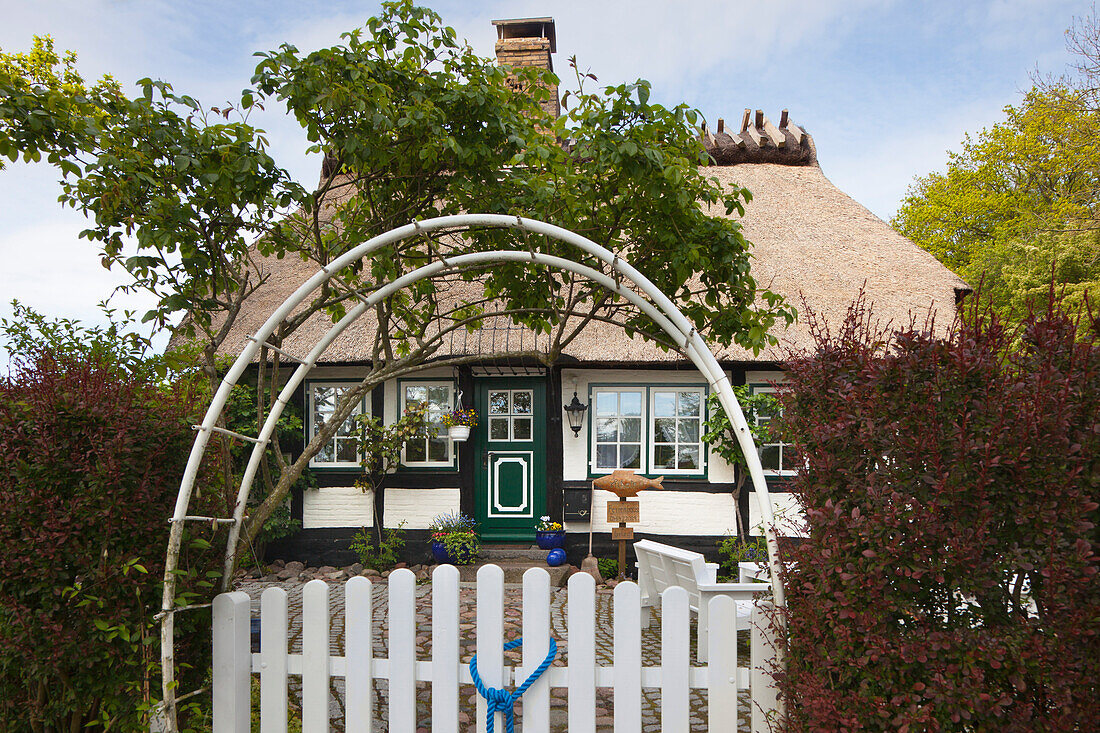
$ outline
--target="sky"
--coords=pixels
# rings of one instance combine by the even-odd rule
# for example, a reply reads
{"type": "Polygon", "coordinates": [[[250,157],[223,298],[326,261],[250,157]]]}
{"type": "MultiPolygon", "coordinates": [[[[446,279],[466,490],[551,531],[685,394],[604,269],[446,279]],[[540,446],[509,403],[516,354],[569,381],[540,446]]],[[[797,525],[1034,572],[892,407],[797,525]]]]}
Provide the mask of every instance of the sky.
{"type": "MultiPolygon", "coordinates": [[[[671,105],[685,103],[700,110],[713,128],[719,116],[736,125],[744,108],[761,109],[774,121],[785,107],[793,121],[813,136],[823,171],[842,190],[888,222],[914,178],[942,168],[962,139],[1002,119],[1004,105],[1017,103],[1036,73],[1061,73],[1069,60],[1063,32],[1091,6],[1062,0],[751,0],[512,0],[508,2],[438,1],[428,3],[483,56],[492,57],[495,34],[491,19],[553,16],[557,26],[555,69],[570,89],[569,57],[610,85],[642,78],[652,81],[652,100],[671,105]]],[[[59,50],[73,50],[86,80],[110,73],[133,95],[138,78],[160,78],[211,107],[239,98],[257,62],[252,54],[290,43],[306,51],[339,43],[340,33],[363,25],[379,8],[378,2],[256,0],[167,2],[156,0],[0,0],[0,50],[27,51],[34,35],[52,34],[59,50]]],[[[86,223],[81,214],[60,206],[56,172],[48,166],[15,164],[0,172],[0,318],[10,317],[13,298],[48,316],[103,322],[97,306],[126,276],[101,267],[95,244],[77,238],[86,223]]],[[[296,123],[274,106],[249,120],[268,132],[273,157],[304,185],[316,183],[320,158],[304,154],[307,143],[296,123]]],[[[111,305],[143,312],[151,302],[141,295],[118,295],[111,305]]],[[[0,364],[7,361],[0,342],[0,364]]]]}

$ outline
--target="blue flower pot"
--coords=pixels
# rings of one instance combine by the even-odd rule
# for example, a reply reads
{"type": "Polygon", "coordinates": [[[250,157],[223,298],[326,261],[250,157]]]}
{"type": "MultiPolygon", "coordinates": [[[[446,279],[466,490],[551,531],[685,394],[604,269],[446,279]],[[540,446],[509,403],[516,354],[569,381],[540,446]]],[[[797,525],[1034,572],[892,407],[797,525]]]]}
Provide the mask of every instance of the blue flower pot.
{"type": "Polygon", "coordinates": [[[563,529],[558,531],[536,531],[536,542],[539,549],[548,550],[563,548],[566,534],[563,529]]]}
{"type": "Polygon", "coordinates": [[[432,554],[435,561],[440,564],[451,564],[456,565],[469,564],[475,557],[472,551],[467,547],[459,548],[458,557],[452,556],[443,542],[432,540],[432,554]]]}

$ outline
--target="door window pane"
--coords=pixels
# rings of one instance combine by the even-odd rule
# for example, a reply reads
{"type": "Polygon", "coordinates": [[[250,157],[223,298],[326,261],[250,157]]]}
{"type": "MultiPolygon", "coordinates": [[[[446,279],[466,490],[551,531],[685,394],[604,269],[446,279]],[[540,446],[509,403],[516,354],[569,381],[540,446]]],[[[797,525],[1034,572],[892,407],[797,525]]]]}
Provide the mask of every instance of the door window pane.
{"type": "Polygon", "coordinates": [[[509,438],[509,426],[507,418],[490,418],[489,425],[489,439],[496,441],[507,441],[509,438]]]}
{"type": "Polygon", "coordinates": [[[513,393],[512,404],[512,410],[513,414],[517,414],[524,415],[531,414],[532,410],[532,392],[527,390],[518,390],[513,393]]]}
{"type": "Polygon", "coordinates": [[[532,423],[531,418],[513,417],[513,439],[519,441],[532,439],[532,423]]]}

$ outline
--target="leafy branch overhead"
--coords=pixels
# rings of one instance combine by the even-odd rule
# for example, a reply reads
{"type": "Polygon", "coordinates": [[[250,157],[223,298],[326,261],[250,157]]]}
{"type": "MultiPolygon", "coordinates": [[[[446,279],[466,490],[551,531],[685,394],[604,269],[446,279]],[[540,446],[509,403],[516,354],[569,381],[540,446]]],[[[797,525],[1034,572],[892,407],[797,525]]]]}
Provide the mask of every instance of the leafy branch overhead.
{"type": "MultiPolygon", "coordinates": [[[[793,309],[751,277],[749,248],[736,221],[706,212],[741,213],[750,193],[706,177],[694,110],[654,104],[646,81],[592,88],[597,78],[585,71],[560,118],[542,110],[555,76],[543,69],[502,67],[478,56],[433,12],[404,1],[384,3],[380,14],[330,48],[304,53],[289,44],[258,56],[255,74],[235,105],[207,108],[163,82],[144,80],[131,100],[109,79],[88,89],[69,57],[58,59],[44,41],[33,60],[8,55],[0,68],[0,154],[34,160],[44,155],[62,174],[62,201],[87,213],[94,223],[83,235],[99,245],[104,264],[129,271],[132,288],[154,293],[158,304],[145,317],[162,326],[184,316],[175,338],[196,337],[212,387],[219,380],[218,356],[238,353],[242,314],[273,306],[263,298],[278,258],[300,258],[314,271],[371,238],[418,219],[468,212],[529,216],[582,234],[624,258],[677,302],[689,320],[713,342],[757,351],[775,341],[769,330],[794,318],[793,309]],[[265,134],[248,123],[250,109],[282,105],[301,126],[325,165],[316,187],[297,182],[268,155],[265,134]]],[[[552,363],[589,324],[611,322],[666,347],[674,346],[647,317],[620,297],[580,277],[529,264],[501,263],[469,270],[447,269],[379,302],[362,322],[373,347],[369,369],[292,463],[275,450],[278,477],[261,476],[269,496],[250,515],[247,542],[322,446],[374,385],[418,368],[431,358],[444,367],[479,357],[447,355],[440,349],[455,335],[500,322],[523,325],[539,335],[539,348],[506,349],[498,357],[525,356],[552,363]]],[[[452,253],[510,249],[568,256],[615,277],[609,266],[557,242],[508,230],[475,229],[404,239],[344,268],[280,323],[270,343],[278,348],[319,315],[334,320],[389,281],[452,253]]],[[[258,422],[271,411],[281,368],[279,354],[266,348],[260,353],[256,389],[258,422]]]]}

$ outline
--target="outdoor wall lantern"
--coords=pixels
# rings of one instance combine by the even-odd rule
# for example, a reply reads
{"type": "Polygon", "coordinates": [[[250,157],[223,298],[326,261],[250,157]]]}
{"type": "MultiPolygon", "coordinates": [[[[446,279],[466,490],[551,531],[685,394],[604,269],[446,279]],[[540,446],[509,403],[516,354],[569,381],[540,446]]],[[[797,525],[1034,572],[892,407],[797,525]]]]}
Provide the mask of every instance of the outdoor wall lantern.
{"type": "Polygon", "coordinates": [[[578,437],[584,420],[584,415],[589,406],[579,401],[576,390],[570,403],[563,407],[567,414],[567,419],[569,426],[573,431],[575,437],[578,437]]]}

